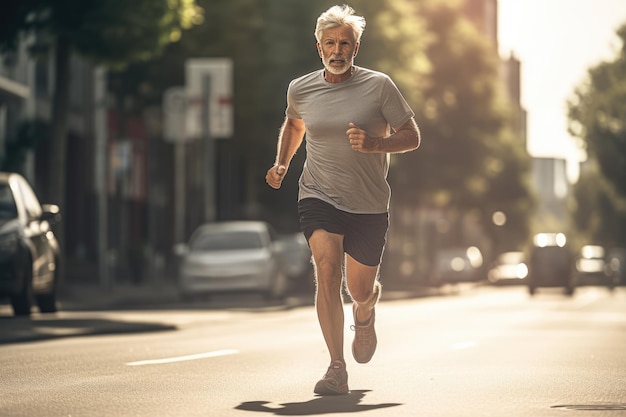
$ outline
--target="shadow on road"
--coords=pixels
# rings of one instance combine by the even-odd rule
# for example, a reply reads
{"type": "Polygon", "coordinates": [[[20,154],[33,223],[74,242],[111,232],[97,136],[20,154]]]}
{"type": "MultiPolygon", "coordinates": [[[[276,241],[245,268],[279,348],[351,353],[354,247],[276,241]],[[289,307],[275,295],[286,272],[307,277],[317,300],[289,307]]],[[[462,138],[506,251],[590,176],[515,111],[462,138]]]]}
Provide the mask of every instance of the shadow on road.
{"type": "Polygon", "coordinates": [[[91,318],[87,319],[67,318],[43,318],[33,319],[25,317],[0,317],[0,345],[4,344],[30,342],[61,338],[96,335],[134,333],[175,330],[176,326],[160,323],[134,322],[91,318]]]}
{"type": "Polygon", "coordinates": [[[267,405],[270,401],[254,401],[244,402],[234,408],[238,410],[270,413],[281,416],[315,415],[337,413],[345,413],[362,412],[377,409],[393,407],[403,405],[399,403],[367,404],[360,404],[369,390],[352,390],[348,395],[332,396],[321,396],[307,401],[301,402],[284,403],[277,407],[267,405]]]}

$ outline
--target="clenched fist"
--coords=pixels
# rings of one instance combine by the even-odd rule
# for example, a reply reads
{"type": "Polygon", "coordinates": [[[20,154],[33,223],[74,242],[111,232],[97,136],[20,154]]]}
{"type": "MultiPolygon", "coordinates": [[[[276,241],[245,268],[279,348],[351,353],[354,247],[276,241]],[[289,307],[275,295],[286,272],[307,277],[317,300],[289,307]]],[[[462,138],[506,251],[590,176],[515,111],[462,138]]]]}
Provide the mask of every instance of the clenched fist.
{"type": "Polygon", "coordinates": [[[346,132],[352,149],[358,152],[369,153],[376,152],[377,148],[377,141],[373,138],[369,137],[366,132],[353,123],[349,123],[349,128],[346,132]]]}
{"type": "Polygon", "coordinates": [[[275,189],[279,189],[286,174],[287,168],[283,165],[275,165],[267,171],[266,177],[266,181],[268,185],[275,189]]]}

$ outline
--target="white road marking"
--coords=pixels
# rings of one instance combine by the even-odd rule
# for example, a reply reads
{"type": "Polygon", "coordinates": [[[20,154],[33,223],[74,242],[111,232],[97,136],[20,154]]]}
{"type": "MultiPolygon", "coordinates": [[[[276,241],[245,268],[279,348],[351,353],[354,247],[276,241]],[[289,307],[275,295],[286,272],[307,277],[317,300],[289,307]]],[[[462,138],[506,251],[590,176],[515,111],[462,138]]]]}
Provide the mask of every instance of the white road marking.
{"type": "Polygon", "coordinates": [[[464,341],[453,344],[450,348],[454,350],[458,350],[467,349],[476,346],[477,344],[476,342],[472,340],[467,340],[469,341],[464,341]]]}
{"type": "Polygon", "coordinates": [[[126,363],[126,365],[131,366],[151,365],[158,364],[163,364],[186,361],[216,357],[237,354],[240,352],[235,349],[224,349],[222,350],[214,351],[176,357],[157,359],[138,361],[126,363]]]}

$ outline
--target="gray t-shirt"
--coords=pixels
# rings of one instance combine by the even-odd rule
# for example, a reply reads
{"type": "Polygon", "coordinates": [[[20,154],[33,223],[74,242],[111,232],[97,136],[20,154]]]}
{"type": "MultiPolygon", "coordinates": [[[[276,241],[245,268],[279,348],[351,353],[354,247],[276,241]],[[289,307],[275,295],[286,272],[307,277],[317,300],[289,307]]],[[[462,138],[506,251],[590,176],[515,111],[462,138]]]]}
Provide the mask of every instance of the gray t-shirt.
{"type": "Polygon", "coordinates": [[[292,119],[302,119],[306,126],[306,147],[307,155],[299,182],[299,200],[310,197],[318,198],[343,211],[360,214],[384,213],[388,211],[391,191],[386,179],[390,155],[382,153],[367,154],[352,150],[346,132],[351,121],[372,137],[387,137],[391,128],[398,128],[413,117],[414,113],[390,78],[385,74],[356,66],[350,79],[340,83],[329,83],[324,78],[324,70],[319,70],[293,80],[288,87],[286,116],[292,119]]]}

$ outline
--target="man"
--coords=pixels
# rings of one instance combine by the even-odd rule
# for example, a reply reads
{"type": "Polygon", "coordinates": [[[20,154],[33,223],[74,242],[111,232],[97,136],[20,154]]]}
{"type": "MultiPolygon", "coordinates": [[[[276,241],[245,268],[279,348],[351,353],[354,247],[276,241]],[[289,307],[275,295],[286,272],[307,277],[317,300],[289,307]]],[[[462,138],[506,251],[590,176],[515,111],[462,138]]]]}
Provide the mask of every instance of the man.
{"type": "Polygon", "coordinates": [[[315,33],[318,52],[324,68],[293,80],[288,87],[286,117],[280,131],[275,165],[267,171],[266,182],[278,190],[286,174],[293,156],[302,143],[305,133],[307,156],[299,182],[298,208],[301,228],[311,248],[317,284],[316,307],[319,323],[332,361],[325,375],[315,386],[314,392],[320,395],[345,394],[349,392],[343,349],[344,318],[341,288],[344,270],[347,289],[353,301],[355,339],[352,344],[352,353],[358,363],[368,363],[375,351],[377,342],[374,328],[376,304],[381,294],[378,272],[386,240],[390,192],[387,177],[389,154],[415,150],[420,145],[420,136],[413,112],[389,77],[381,73],[354,66],[353,62],[359,50],[361,36],[365,27],[365,18],[355,15],[352,8],[344,5],[332,7],[318,17],[315,33]]]}

